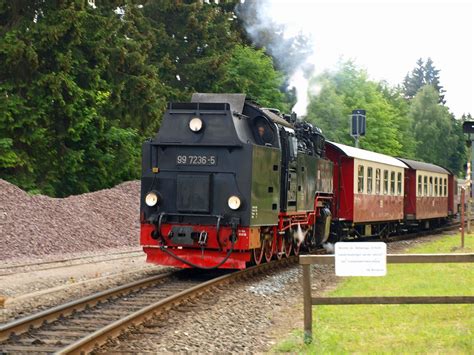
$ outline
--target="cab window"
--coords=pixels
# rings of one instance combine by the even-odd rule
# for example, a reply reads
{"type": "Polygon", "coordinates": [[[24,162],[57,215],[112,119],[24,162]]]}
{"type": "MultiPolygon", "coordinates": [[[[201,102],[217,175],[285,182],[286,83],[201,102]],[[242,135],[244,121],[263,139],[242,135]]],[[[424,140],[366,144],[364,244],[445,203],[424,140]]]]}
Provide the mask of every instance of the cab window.
{"type": "Polygon", "coordinates": [[[275,136],[274,132],[268,121],[265,117],[259,116],[254,119],[253,123],[254,127],[254,134],[255,140],[257,144],[262,145],[272,146],[275,136]]]}

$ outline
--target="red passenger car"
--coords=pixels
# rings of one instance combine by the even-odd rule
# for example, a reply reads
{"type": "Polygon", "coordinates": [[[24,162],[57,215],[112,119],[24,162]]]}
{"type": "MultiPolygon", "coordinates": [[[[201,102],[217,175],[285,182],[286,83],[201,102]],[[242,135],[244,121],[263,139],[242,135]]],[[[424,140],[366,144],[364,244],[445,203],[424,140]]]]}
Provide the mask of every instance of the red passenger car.
{"type": "Polygon", "coordinates": [[[425,228],[428,228],[433,223],[437,224],[451,215],[455,214],[454,205],[454,177],[452,173],[442,167],[432,164],[400,158],[398,159],[407,165],[405,185],[405,204],[404,208],[406,221],[416,221],[415,223],[422,221],[425,228]]]}
{"type": "Polygon", "coordinates": [[[338,230],[338,238],[350,236],[358,237],[360,236],[378,234],[383,236],[395,231],[399,226],[398,222],[404,219],[404,187],[405,171],[408,167],[404,162],[390,156],[331,142],[326,142],[326,155],[334,164],[333,184],[334,188],[335,202],[333,208],[333,220],[338,230]]]}

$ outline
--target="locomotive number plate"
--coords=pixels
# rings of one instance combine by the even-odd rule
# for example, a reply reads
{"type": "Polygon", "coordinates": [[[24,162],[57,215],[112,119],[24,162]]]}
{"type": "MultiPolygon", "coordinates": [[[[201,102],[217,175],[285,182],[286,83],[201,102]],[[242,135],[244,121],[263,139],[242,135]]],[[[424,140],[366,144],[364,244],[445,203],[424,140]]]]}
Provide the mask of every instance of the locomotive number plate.
{"type": "Polygon", "coordinates": [[[177,155],[176,160],[176,164],[179,165],[186,165],[207,166],[213,166],[217,165],[217,157],[214,155],[177,155]]]}

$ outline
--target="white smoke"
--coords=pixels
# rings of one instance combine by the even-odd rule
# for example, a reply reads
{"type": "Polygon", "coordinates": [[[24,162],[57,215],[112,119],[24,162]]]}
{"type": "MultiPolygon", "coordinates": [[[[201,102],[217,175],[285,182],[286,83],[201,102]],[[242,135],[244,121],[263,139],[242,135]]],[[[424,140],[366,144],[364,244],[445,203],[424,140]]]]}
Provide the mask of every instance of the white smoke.
{"type": "MultiPolygon", "coordinates": [[[[288,16],[281,8],[293,9],[302,4],[283,3],[279,1],[263,0],[246,0],[236,7],[236,12],[243,22],[248,35],[256,46],[264,48],[273,57],[276,64],[288,77],[288,88],[289,92],[294,88],[296,92],[297,102],[292,110],[299,116],[306,116],[308,101],[309,81],[314,71],[314,40],[309,32],[303,27],[309,25],[300,22],[292,16],[288,16]]],[[[305,11],[303,7],[300,11],[305,11]]]]}
{"type": "Polygon", "coordinates": [[[296,233],[294,235],[295,240],[297,240],[299,244],[303,243],[305,239],[307,232],[303,232],[301,227],[299,223],[298,222],[298,227],[296,233]]]}
{"type": "Polygon", "coordinates": [[[335,245],[331,243],[327,242],[329,243],[323,243],[322,245],[324,249],[325,249],[327,253],[332,254],[334,254],[335,250],[335,245]]]}
{"type": "Polygon", "coordinates": [[[308,101],[309,81],[305,76],[302,70],[298,69],[293,75],[290,79],[289,84],[290,87],[295,87],[297,96],[297,101],[295,105],[292,109],[293,112],[297,113],[298,116],[305,116],[307,112],[308,101]]]}

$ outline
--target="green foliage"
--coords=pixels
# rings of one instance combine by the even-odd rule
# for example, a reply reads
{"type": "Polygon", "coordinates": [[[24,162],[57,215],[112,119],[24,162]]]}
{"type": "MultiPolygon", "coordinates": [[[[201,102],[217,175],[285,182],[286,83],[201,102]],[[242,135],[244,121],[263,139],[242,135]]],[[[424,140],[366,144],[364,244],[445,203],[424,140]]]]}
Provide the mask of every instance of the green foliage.
{"type": "Polygon", "coordinates": [[[341,63],[337,71],[333,72],[326,72],[313,80],[313,86],[321,86],[320,94],[311,96],[307,118],[323,130],[328,139],[347,144],[353,144],[353,140],[350,136],[349,127],[349,116],[353,109],[361,108],[367,110],[367,135],[360,142],[359,147],[395,156],[402,154],[402,145],[398,139],[400,135],[397,126],[402,114],[401,110],[389,102],[376,83],[369,80],[365,71],[357,69],[352,62],[341,63]]]}
{"type": "MultiPolygon", "coordinates": [[[[31,192],[62,196],[109,187],[121,181],[136,178],[140,175],[140,142],[156,133],[167,101],[188,100],[193,92],[243,92],[262,105],[289,111],[295,102],[295,90],[282,91],[288,84],[289,77],[311,54],[308,39],[301,35],[287,38],[282,27],[271,23],[267,26],[260,26],[256,1],[228,1],[217,4],[213,2],[150,0],[142,3],[132,0],[98,0],[94,8],[86,1],[0,0],[0,139],[0,178],[8,180],[31,192]],[[250,31],[254,34],[251,47],[250,31]]],[[[320,87],[320,94],[311,96],[307,118],[321,128],[329,139],[348,144],[354,142],[349,134],[349,115],[354,108],[367,109],[367,136],[361,140],[361,147],[389,154],[421,159],[447,166],[457,172],[461,170],[467,155],[460,123],[435,98],[444,103],[437,70],[430,58],[425,63],[420,59],[417,67],[405,81],[403,90],[369,80],[366,73],[349,62],[341,64],[336,71],[325,73],[313,79],[312,85],[320,87]],[[435,86],[435,94],[422,86],[428,83],[435,86]]]]}
{"type": "Polygon", "coordinates": [[[426,64],[421,57],[416,63],[417,65],[414,69],[411,74],[407,74],[404,80],[403,84],[405,96],[408,99],[413,99],[418,92],[422,87],[426,85],[430,85],[434,87],[438,93],[439,97],[438,99],[440,104],[445,104],[444,95],[445,90],[443,88],[440,84],[440,79],[439,74],[440,70],[436,69],[433,62],[431,58],[427,59],[426,64]]]}
{"type": "Polygon", "coordinates": [[[153,49],[153,61],[159,68],[159,72],[164,81],[176,89],[173,97],[183,99],[195,92],[207,92],[214,86],[216,81],[222,80],[225,73],[222,68],[234,46],[241,42],[240,33],[236,28],[237,24],[234,17],[232,1],[222,5],[214,4],[202,4],[198,2],[189,2],[158,0],[147,1],[143,9],[144,14],[157,33],[158,42],[153,49]]]}
{"type": "MultiPolygon", "coordinates": [[[[350,62],[340,63],[336,71],[326,72],[312,80],[311,86],[317,89],[317,94],[311,94],[307,118],[322,129],[327,139],[353,146],[353,138],[349,135],[350,125],[349,116],[354,109],[365,109],[367,113],[367,135],[359,140],[361,148],[396,156],[420,160],[440,165],[450,169],[456,174],[462,173],[462,167],[467,158],[462,129],[462,121],[455,119],[446,106],[439,104],[440,90],[430,85],[422,86],[411,100],[405,100],[406,88],[392,87],[383,82],[376,82],[369,80],[365,71],[358,69],[350,62]]],[[[419,60],[420,70],[414,70],[413,78],[423,75],[420,82],[425,80],[423,61],[419,60]]],[[[431,60],[427,62],[427,68],[433,68],[431,60]]],[[[437,76],[437,70],[435,74],[430,74],[432,78],[437,76]]]]}
{"type": "Polygon", "coordinates": [[[425,85],[412,100],[409,114],[412,118],[414,122],[414,132],[417,143],[416,150],[416,155],[419,159],[453,169],[453,171],[460,171],[461,165],[462,152],[459,152],[459,147],[461,127],[456,122],[445,106],[439,105],[438,100],[439,97],[436,89],[430,85],[425,85]],[[450,154],[446,154],[448,146],[450,154]]]}
{"type": "Polygon", "coordinates": [[[230,58],[223,66],[223,70],[225,74],[222,80],[216,82],[213,91],[217,92],[246,93],[248,97],[253,99],[263,106],[277,108],[281,110],[288,111],[289,107],[284,104],[284,95],[279,89],[283,82],[283,75],[275,70],[273,66],[272,59],[266,55],[263,50],[257,50],[249,46],[236,45],[230,54],[230,58]]]}
{"type": "Polygon", "coordinates": [[[1,176],[27,189],[37,189],[50,195],[61,196],[88,191],[113,185],[125,179],[139,177],[140,135],[155,131],[163,111],[165,86],[160,82],[155,68],[146,61],[153,37],[142,24],[143,18],[132,5],[121,18],[113,12],[113,5],[94,9],[80,2],[61,4],[46,2],[37,4],[34,17],[19,14],[11,27],[0,40],[0,61],[5,64],[0,67],[0,138],[1,176]]]}

